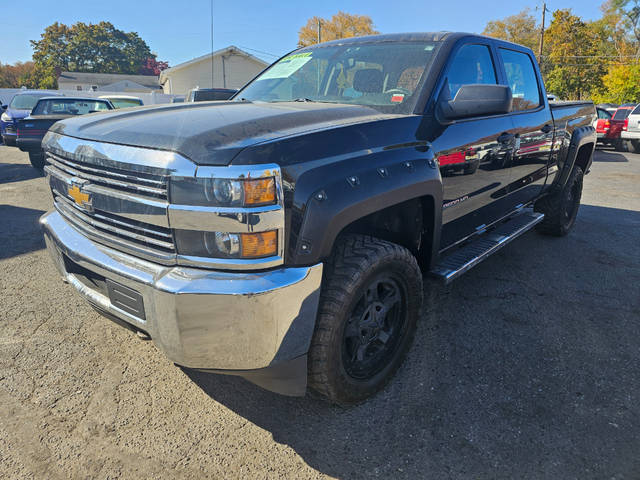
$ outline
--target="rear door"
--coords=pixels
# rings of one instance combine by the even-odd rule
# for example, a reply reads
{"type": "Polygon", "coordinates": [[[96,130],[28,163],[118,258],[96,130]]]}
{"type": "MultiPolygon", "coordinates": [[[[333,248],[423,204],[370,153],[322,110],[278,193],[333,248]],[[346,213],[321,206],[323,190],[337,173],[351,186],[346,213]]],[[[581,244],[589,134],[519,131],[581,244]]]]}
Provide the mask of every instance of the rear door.
{"type": "Polygon", "coordinates": [[[511,118],[515,129],[516,149],[509,166],[510,178],[508,189],[511,207],[527,203],[538,196],[546,180],[548,166],[553,140],[554,128],[550,109],[543,89],[539,82],[534,60],[528,52],[498,46],[497,51],[502,68],[503,82],[511,88],[513,99],[511,118]]]}
{"type": "MultiPolygon", "coordinates": [[[[509,174],[510,156],[514,149],[515,133],[510,115],[494,115],[460,120],[448,125],[443,125],[432,142],[439,164],[443,186],[443,224],[441,240],[441,249],[447,248],[497,220],[505,214],[505,204],[509,174]]],[[[445,78],[439,96],[448,94],[450,98],[454,98],[460,87],[467,84],[497,84],[499,79],[496,58],[489,39],[483,41],[475,38],[456,47],[445,70],[445,78]]]]}

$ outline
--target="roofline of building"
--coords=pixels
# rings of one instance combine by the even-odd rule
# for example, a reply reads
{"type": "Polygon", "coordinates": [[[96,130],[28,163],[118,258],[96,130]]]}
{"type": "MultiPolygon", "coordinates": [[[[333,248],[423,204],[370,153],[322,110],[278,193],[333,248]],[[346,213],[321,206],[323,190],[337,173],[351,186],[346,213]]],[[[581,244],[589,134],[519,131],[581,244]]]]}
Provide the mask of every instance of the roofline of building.
{"type": "Polygon", "coordinates": [[[232,53],[236,53],[246,57],[257,62],[265,67],[269,66],[269,63],[237,47],[233,45],[229,46],[201,56],[161,71],[159,77],[159,81],[160,85],[163,85],[166,79],[166,74],[168,73],[177,71],[209,59],[213,56],[217,56],[228,52],[232,53]]]}

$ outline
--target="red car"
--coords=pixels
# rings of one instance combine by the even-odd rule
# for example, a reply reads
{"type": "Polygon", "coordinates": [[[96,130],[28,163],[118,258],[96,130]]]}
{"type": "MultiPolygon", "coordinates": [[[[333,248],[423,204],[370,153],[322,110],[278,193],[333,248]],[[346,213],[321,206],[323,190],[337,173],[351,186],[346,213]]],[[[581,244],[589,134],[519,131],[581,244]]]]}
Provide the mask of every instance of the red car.
{"type": "Polygon", "coordinates": [[[627,118],[636,105],[634,104],[626,104],[619,107],[615,112],[610,121],[610,127],[608,132],[605,137],[607,143],[613,144],[616,150],[621,151],[624,149],[621,137],[621,133],[626,123],[627,118]]]}

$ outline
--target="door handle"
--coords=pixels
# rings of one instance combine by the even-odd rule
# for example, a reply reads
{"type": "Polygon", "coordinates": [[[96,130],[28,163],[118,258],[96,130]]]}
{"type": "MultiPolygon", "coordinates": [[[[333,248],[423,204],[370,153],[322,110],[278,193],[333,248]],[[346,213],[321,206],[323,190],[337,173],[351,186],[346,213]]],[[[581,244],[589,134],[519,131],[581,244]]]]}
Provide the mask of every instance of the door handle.
{"type": "Polygon", "coordinates": [[[547,134],[551,132],[553,128],[553,126],[549,124],[545,124],[541,129],[542,133],[547,134]]]}
{"type": "Polygon", "coordinates": [[[511,142],[515,136],[515,135],[511,133],[506,132],[502,134],[497,138],[498,143],[505,144],[507,144],[511,142]]]}

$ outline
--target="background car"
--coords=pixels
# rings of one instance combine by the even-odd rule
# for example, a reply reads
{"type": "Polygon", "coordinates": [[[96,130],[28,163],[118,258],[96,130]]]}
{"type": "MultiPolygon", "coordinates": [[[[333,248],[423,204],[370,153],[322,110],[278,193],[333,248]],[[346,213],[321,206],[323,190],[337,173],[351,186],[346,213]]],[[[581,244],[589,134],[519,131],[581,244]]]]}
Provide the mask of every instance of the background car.
{"type": "Polygon", "coordinates": [[[596,107],[597,119],[595,120],[593,125],[596,131],[597,137],[597,142],[603,144],[609,144],[613,143],[608,137],[610,130],[611,125],[610,122],[612,115],[613,114],[604,108],[596,107]]]}
{"type": "Polygon", "coordinates": [[[607,111],[612,115],[614,114],[617,109],[620,105],[612,103],[604,103],[596,105],[597,108],[600,108],[607,111]]]}
{"type": "Polygon", "coordinates": [[[116,109],[141,106],[144,105],[143,101],[138,97],[122,95],[103,95],[98,98],[109,100],[116,109]]]}
{"type": "Polygon", "coordinates": [[[629,113],[622,126],[621,138],[623,142],[623,146],[627,151],[635,153],[640,153],[640,103],[629,113]]]}
{"type": "Polygon", "coordinates": [[[621,135],[623,128],[626,123],[627,118],[631,112],[636,106],[635,104],[624,104],[617,108],[610,121],[610,128],[608,136],[607,136],[609,143],[613,144],[614,148],[618,151],[623,151],[625,146],[622,140],[621,135]]]}
{"type": "Polygon", "coordinates": [[[40,98],[48,96],[56,96],[62,94],[39,90],[26,90],[18,93],[12,98],[8,105],[3,105],[0,117],[0,133],[6,146],[15,146],[17,135],[17,124],[20,119],[27,117],[40,98]]]}
{"type": "Polygon", "coordinates": [[[227,100],[233,96],[238,91],[234,89],[216,88],[211,88],[203,89],[197,88],[191,90],[187,93],[185,101],[187,102],[210,101],[220,101],[227,100]]]}
{"type": "Polygon", "coordinates": [[[41,144],[43,138],[51,126],[57,121],[74,116],[105,111],[114,109],[113,104],[108,99],[69,97],[43,97],[38,100],[30,115],[18,121],[16,142],[19,149],[29,153],[30,162],[34,168],[40,169],[44,168],[44,157],[41,144]]]}

